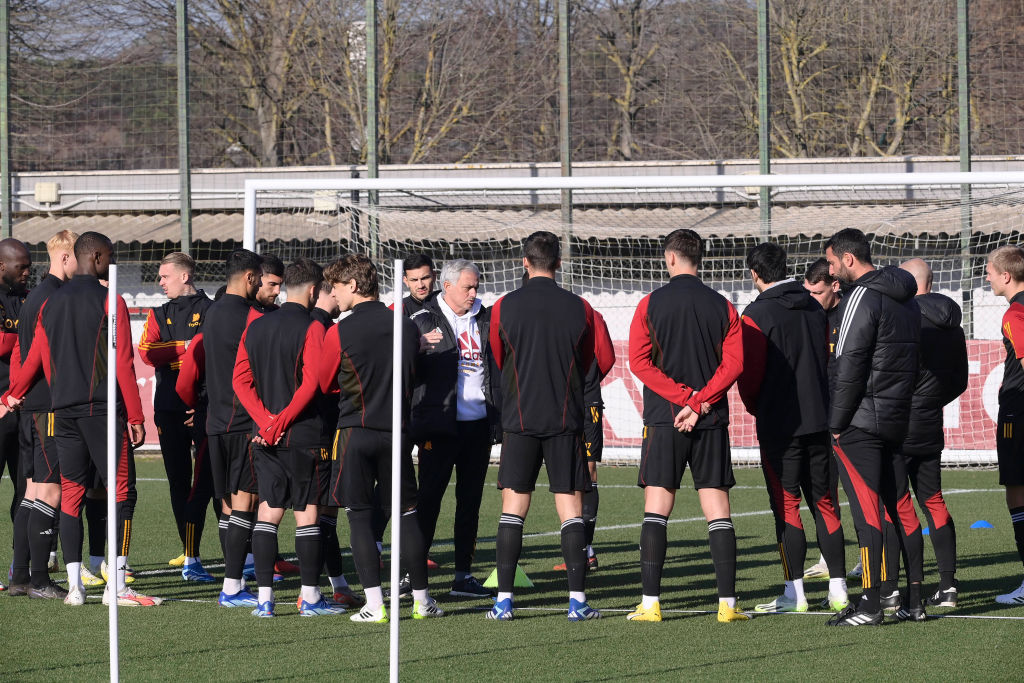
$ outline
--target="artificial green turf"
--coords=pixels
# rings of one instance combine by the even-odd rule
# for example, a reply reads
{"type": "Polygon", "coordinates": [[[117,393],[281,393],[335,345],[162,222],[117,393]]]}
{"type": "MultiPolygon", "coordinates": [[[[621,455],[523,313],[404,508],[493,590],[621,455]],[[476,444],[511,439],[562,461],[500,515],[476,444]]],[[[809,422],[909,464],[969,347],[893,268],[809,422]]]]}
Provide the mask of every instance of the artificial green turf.
{"type": "MultiPolygon", "coordinates": [[[[601,569],[588,577],[588,601],[605,612],[603,620],[574,624],[566,621],[566,580],[551,567],[562,561],[552,496],[541,487],[527,522],[522,565],[536,585],[516,595],[516,619],[508,624],[484,620],[483,602],[448,599],[454,490],[447,494],[433,555],[444,566],[431,575],[431,589],[448,613],[442,620],[408,620],[410,603],[402,602],[402,678],[475,680],[520,678],[562,680],[722,678],[761,679],[891,678],[928,679],[1020,679],[1020,644],[1024,635],[1024,608],[995,605],[993,596],[1019,586],[1021,571],[1002,494],[992,470],[944,473],[945,496],[958,528],[961,604],[956,610],[931,610],[940,613],[1016,617],[1022,620],[933,619],[923,624],[887,624],[881,628],[829,629],[819,615],[765,615],[746,623],[718,624],[713,614],[674,613],[666,610],[715,610],[715,591],[703,519],[688,480],[672,517],[662,599],[664,623],[627,623],[624,612],[639,601],[639,523],[643,506],[634,468],[601,468],[601,503],[596,541],[601,569]],[[994,529],[969,529],[980,518],[993,523],[994,529]]],[[[130,561],[138,575],[136,589],[170,599],[163,607],[121,609],[121,672],[125,680],[181,680],[384,679],[388,672],[388,626],[353,624],[347,616],[300,619],[294,606],[299,580],[289,579],[277,586],[278,618],[256,619],[245,609],[222,609],[214,603],[220,584],[186,584],[165,562],[181,552],[158,459],[139,459],[139,498],[130,561]]],[[[0,594],[1,680],[97,680],[107,676],[106,610],[93,598],[83,609],[0,594]]],[[[738,470],[732,501],[739,548],[738,590],[743,608],[771,600],[781,589],[781,573],[763,481],[758,470],[738,470]]],[[[481,581],[492,568],[499,499],[492,467],[484,497],[476,570],[481,581]]],[[[220,563],[215,523],[209,518],[203,546],[208,564],[220,563]]],[[[857,558],[850,515],[843,507],[850,567],[857,558]]],[[[281,526],[282,552],[291,556],[294,522],[287,519],[281,526]]],[[[930,543],[926,538],[926,584],[933,591],[936,574],[930,543]]],[[[825,596],[826,581],[810,580],[807,587],[812,605],[825,596]]],[[[0,511],[10,504],[10,487],[6,479],[0,492],[0,511]]],[[[811,528],[807,565],[818,559],[811,528]]],[[[3,525],[0,547],[9,548],[9,526],[3,525]]],[[[350,558],[345,559],[349,580],[356,582],[350,558]]],[[[339,524],[344,546],[348,524],[339,524]]],[[[7,566],[9,550],[0,559],[7,566]]]]}

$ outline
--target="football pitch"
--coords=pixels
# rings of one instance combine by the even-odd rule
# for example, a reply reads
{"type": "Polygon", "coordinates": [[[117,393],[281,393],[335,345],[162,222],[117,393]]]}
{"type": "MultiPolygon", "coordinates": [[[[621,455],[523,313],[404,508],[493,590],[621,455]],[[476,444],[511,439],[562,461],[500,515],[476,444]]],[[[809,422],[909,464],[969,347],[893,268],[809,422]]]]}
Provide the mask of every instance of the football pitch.
{"type": "MultiPolygon", "coordinates": [[[[1024,608],[997,605],[992,598],[1019,585],[1022,574],[1002,493],[995,471],[948,471],[943,474],[946,499],[957,526],[960,604],[956,609],[931,608],[926,624],[886,622],[881,628],[825,628],[826,613],[758,616],[746,623],[718,624],[713,611],[717,605],[705,524],[688,476],[671,519],[662,598],[663,623],[628,623],[624,615],[640,600],[638,540],[642,509],[635,468],[602,467],[599,473],[601,499],[595,543],[601,568],[587,577],[588,601],[604,613],[600,621],[568,623],[565,577],[551,568],[561,562],[559,527],[551,496],[541,484],[527,521],[521,565],[536,586],[517,590],[515,621],[500,623],[483,618],[488,602],[448,598],[453,558],[451,543],[454,488],[447,493],[432,555],[443,567],[430,575],[431,591],[448,615],[441,619],[417,621],[410,619],[411,601],[403,601],[401,628],[401,676],[408,680],[458,680],[777,679],[823,680],[836,677],[1019,680],[1024,608]],[[994,528],[970,528],[978,520],[990,521],[994,528]]],[[[138,591],[168,599],[162,607],[121,609],[121,676],[126,680],[383,680],[388,674],[388,626],[354,624],[346,616],[301,619],[296,609],[298,577],[277,584],[278,618],[256,619],[245,608],[225,609],[215,605],[219,584],[186,584],[166,561],[181,553],[160,461],[152,458],[138,458],[139,497],[130,558],[138,591]]],[[[100,603],[101,589],[90,589],[87,605],[79,608],[0,593],[1,680],[100,680],[107,676],[107,613],[100,603]]],[[[731,500],[738,543],[738,594],[744,610],[777,597],[783,580],[761,471],[741,468],[731,500]]],[[[500,507],[492,466],[484,496],[475,572],[482,581],[494,567],[494,537],[500,507]]],[[[222,577],[216,523],[210,515],[203,541],[204,563],[218,579],[222,577]]],[[[843,517],[849,567],[858,557],[851,517],[844,503],[843,517]]],[[[933,593],[937,575],[929,539],[925,540],[926,592],[933,593]]],[[[294,520],[286,517],[280,532],[282,554],[292,559],[294,520]]],[[[806,583],[812,609],[825,596],[827,581],[813,578],[806,583]]],[[[803,516],[809,539],[808,564],[818,560],[812,524],[805,509],[803,516]]],[[[9,563],[10,525],[4,520],[0,560],[9,563]]],[[[7,479],[0,482],[0,509],[6,514],[12,489],[7,479]]],[[[358,588],[350,557],[345,556],[346,576],[358,588]]],[[[347,545],[348,523],[338,523],[343,547],[347,545]]],[[[859,579],[850,579],[851,593],[859,594],[859,579]]]]}

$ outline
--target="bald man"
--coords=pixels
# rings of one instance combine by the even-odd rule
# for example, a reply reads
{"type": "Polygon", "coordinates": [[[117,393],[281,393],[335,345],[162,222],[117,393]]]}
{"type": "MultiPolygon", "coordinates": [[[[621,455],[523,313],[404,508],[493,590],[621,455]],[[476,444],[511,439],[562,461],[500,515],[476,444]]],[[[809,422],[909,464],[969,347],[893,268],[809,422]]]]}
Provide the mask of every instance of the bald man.
{"type": "MultiPolygon", "coordinates": [[[[919,371],[912,401],[909,431],[898,455],[903,459],[918,504],[927,519],[939,574],[939,589],[926,601],[930,606],[955,607],[957,603],[955,525],[942,496],[940,459],[944,446],[943,407],[960,396],[967,387],[968,375],[968,358],[961,309],[951,297],[932,292],[933,276],[932,269],[923,259],[915,258],[903,263],[900,267],[914,276],[917,283],[916,302],[921,310],[921,334],[919,371]]],[[[886,521],[885,552],[887,563],[893,562],[887,574],[894,588],[898,567],[898,536],[891,522],[886,521]]],[[[908,490],[899,500],[898,505],[913,512],[908,490]]],[[[883,597],[887,594],[883,581],[883,597]]]]}
{"type": "MultiPolygon", "coordinates": [[[[10,238],[0,241],[0,392],[6,391],[9,385],[12,355],[18,338],[18,323],[21,307],[26,297],[31,260],[27,247],[19,240],[10,238]]],[[[14,554],[11,575],[12,594],[27,594],[29,587],[28,521],[31,505],[23,505],[27,476],[32,473],[23,466],[19,468],[19,419],[17,414],[9,414],[0,419],[0,474],[6,469],[15,489],[10,508],[11,519],[14,526],[13,543],[14,554]]]]}

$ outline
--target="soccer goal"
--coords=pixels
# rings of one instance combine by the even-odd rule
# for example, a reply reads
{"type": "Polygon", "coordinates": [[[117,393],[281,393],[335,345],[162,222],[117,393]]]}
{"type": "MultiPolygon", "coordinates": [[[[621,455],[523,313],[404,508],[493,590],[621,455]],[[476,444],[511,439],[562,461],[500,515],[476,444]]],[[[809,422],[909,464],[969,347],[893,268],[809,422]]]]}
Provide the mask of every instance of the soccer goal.
{"type": "MultiPolygon", "coordinates": [[[[456,256],[474,260],[482,270],[481,297],[486,305],[519,285],[522,274],[521,240],[536,230],[548,230],[563,237],[562,285],[584,297],[606,318],[616,347],[616,365],[602,386],[605,408],[605,460],[637,461],[642,430],[640,385],[628,370],[627,345],[629,325],[638,300],[667,280],[662,257],[662,237],[676,228],[692,228],[707,240],[701,278],[742,310],[756,295],[744,263],[750,247],[770,239],[787,249],[792,275],[801,279],[807,266],[823,254],[823,244],[836,230],[855,226],[871,236],[875,265],[894,264],[913,257],[924,258],[934,270],[934,290],[950,296],[962,305],[969,348],[970,376],[968,391],[945,409],[946,447],[943,458],[946,465],[990,465],[995,463],[994,420],[1004,352],[1000,339],[1000,320],[1007,303],[991,295],[985,280],[985,257],[994,247],[1017,243],[1024,224],[1024,173],[979,173],[854,174],[746,176],[681,176],[424,178],[420,179],[252,180],[246,182],[244,245],[288,259],[304,255],[324,263],[352,250],[368,254],[382,267],[384,298],[392,287],[390,261],[418,251],[430,255],[438,266],[456,256]],[[761,205],[761,187],[768,187],[769,207],[761,205]]],[[[737,464],[758,462],[753,420],[745,413],[734,389],[730,396],[733,457],[737,464]]]]}

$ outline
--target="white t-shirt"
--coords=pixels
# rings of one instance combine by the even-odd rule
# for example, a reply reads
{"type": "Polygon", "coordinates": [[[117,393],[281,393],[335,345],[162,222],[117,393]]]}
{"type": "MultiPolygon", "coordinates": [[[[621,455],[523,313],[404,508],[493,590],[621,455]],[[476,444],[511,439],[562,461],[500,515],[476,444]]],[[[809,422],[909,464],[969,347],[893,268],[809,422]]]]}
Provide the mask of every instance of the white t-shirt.
{"type": "Polygon", "coordinates": [[[438,295],[439,306],[455,334],[459,358],[458,386],[457,391],[457,421],[470,421],[483,419],[487,417],[484,389],[483,343],[476,318],[482,307],[481,301],[477,299],[470,310],[462,316],[457,316],[444,299],[444,295],[438,295]]]}

